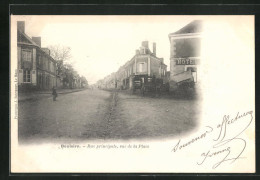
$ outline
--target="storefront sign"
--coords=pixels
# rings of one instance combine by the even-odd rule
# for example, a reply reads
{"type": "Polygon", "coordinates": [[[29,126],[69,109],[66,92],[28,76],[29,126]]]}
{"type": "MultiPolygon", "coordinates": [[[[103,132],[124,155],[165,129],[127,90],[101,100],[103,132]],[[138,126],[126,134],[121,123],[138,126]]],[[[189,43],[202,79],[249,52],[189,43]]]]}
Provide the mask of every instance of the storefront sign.
{"type": "Polygon", "coordinates": [[[196,59],[184,58],[180,58],[176,60],[176,65],[196,65],[196,59]]]}

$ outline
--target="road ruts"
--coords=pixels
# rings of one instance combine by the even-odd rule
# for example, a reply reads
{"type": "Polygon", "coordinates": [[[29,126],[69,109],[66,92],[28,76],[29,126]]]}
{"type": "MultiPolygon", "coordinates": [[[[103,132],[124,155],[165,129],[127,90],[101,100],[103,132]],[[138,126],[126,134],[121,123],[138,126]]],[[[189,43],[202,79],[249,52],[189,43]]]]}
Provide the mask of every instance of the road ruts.
{"type": "Polygon", "coordinates": [[[111,98],[110,96],[111,101],[110,102],[108,111],[104,119],[105,124],[106,122],[106,127],[105,131],[103,135],[103,139],[106,139],[111,138],[111,130],[113,127],[113,123],[115,110],[117,106],[118,98],[118,92],[117,90],[113,90],[111,93],[111,98]]]}

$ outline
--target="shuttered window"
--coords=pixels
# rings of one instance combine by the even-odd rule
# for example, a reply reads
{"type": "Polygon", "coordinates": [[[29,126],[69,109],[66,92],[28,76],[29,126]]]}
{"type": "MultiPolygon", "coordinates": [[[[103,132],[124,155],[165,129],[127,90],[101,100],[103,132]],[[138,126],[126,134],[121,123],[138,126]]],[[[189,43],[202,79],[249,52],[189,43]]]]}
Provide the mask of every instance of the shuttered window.
{"type": "Polygon", "coordinates": [[[22,52],[22,60],[23,68],[27,69],[31,69],[32,67],[32,52],[31,50],[23,49],[22,52]]]}

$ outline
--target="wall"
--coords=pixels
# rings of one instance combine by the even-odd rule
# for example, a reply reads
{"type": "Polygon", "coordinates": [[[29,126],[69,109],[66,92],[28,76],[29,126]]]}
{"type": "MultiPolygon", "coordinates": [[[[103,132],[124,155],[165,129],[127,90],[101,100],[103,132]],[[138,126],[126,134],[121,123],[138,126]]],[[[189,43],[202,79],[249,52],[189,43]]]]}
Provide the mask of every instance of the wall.
{"type": "Polygon", "coordinates": [[[37,85],[37,79],[36,64],[36,48],[33,48],[33,52],[32,50],[33,56],[33,67],[31,73],[31,81],[34,87],[35,86],[37,85]]]}
{"type": "MultiPolygon", "coordinates": [[[[179,58],[184,58],[184,60],[190,59],[192,56],[192,60],[195,57],[200,57],[201,40],[198,36],[196,37],[188,37],[190,38],[180,36],[178,37],[171,37],[171,42],[170,47],[171,45],[170,58],[170,91],[173,91],[178,88],[176,83],[174,80],[174,75],[182,73],[187,69],[184,67],[189,66],[190,62],[191,61],[187,61],[186,65],[176,65],[176,60],[179,58]]],[[[197,64],[197,58],[194,59],[196,59],[195,61],[197,64]]],[[[197,65],[193,65],[191,66],[195,66],[197,65]]]]}
{"type": "Polygon", "coordinates": [[[200,56],[200,50],[201,42],[199,38],[186,38],[184,39],[174,39],[174,46],[173,50],[174,52],[173,57],[176,58],[194,57],[196,57],[200,56]]]}
{"type": "Polygon", "coordinates": [[[18,66],[19,73],[18,78],[18,85],[25,84],[24,79],[24,73],[26,68],[30,73],[30,82],[25,83],[27,84],[26,87],[31,86],[35,86],[35,88],[37,84],[37,80],[36,63],[36,49],[29,46],[23,46],[25,45],[19,46],[21,45],[17,46],[17,50],[18,66]],[[24,54],[23,56],[22,53],[23,52],[30,52],[31,55],[31,60],[29,62],[28,59],[26,58],[30,57],[30,56],[24,54]],[[28,60],[22,59],[25,58],[28,60]]]}
{"type": "Polygon", "coordinates": [[[22,83],[23,79],[23,75],[21,67],[21,47],[19,46],[17,47],[17,51],[18,65],[18,85],[20,85],[22,83]]]}
{"type": "Polygon", "coordinates": [[[133,73],[133,70],[134,62],[129,63],[125,68],[124,68],[126,72],[126,78],[130,77],[133,73]]]}
{"type": "MultiPolygon", "coordinates": [[[[37,59],[37,72],[38,70],[37,77],[37,87],[40,89],[50,89],[54,86],[56,86],[56,63],[52,61],[51,57],[50,57],[46,54],[40,50],[37,50],[36,61],[37,59]]],[[[57,84],[58,87],[61,87],[62,82],[59,81],[59,85],[57,84]]]]}
{"type": "Polygon", "coordinates": [[[137,70],[136,74],[147,74],[148,72],[148,57],[138,56],[136,58],[136,70],[137,70]],[[143,72],[140,72],[139,68],[139,64],[142,63],[144,63],[144,67],[143,72]]]}
{"type": "Polygon", "coordinates": [[[185,65],[176,65],[176,59],[174,58],[182,58],[195,57],[199,57],[200,55],[200,50],[201,42],[200,38],[192,38],[174,39],[172,37],[171,42],[171,57],[170,64],[171,80],[174,75],[181,73],[185,71],[185,65]]]}
{"type": "Polygon", "coordinates": [[[170,75],[171,77],[177,74],[181,73],[185,71],[185,65],[176,65],[176,61],[172,59],[170,62],[170,75]]]}
{"type": "Polygon", "coordinates": [[[157,59],[153,57],[152,56],[150,61],[151,65],[151,76],[155,75],[156,77],[160,77],[159,73],[160,61],[157,59]]]}
{"type": "Polygon", "coordinates": [[[62,81],[58,78],[55,80],[57,81],[56,86],[58,88],[62,88],[63,86],[63,85],[62,81]]]}

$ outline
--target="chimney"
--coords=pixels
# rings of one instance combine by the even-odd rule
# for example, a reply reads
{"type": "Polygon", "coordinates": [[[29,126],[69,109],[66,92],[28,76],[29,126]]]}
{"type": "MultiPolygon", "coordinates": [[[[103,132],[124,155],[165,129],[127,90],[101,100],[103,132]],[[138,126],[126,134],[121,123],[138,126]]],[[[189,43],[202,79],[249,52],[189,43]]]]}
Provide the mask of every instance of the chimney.
{"type": "Polygon", "coordinates": [[[137,56],[138,54],[139,56],[140,52],[137,48],[136,53],[137,56]]]}
{"type": "Polygon", "coordinates": [[[25,33],[25,21],[17,21],[17,29],[23,33],[25,33]]]}
{"type": "Polygon", "coordinates": [[[42,48],[43,51],[49,55],[50,55],[50,50],[47,48],[42,48]]]}
{"type": "Polygon", "coordinates": [[[153,46],[153,53],[155,57],[156,55],[156,43],[154,41],[153,46]]]}
{"type": "Polygon", "coordinates": [[[41,37],[32,37],[32,39],[40,48],[41,46],[41,37]]]}
{"type": "Polygon", "coordinates": [[[142,44],[142,46],[148,49],[149,49],[149,46],[148,41],[143,41],[142,44]]]}

